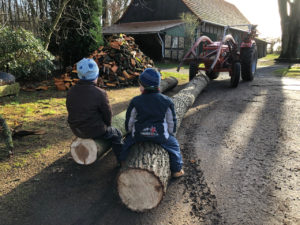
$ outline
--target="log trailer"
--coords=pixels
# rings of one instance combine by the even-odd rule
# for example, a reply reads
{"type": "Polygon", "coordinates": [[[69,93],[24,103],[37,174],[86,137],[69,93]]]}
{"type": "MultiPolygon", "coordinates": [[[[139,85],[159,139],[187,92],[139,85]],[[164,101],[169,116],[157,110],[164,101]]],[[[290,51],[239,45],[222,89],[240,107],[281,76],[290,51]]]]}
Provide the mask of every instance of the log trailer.
{"type": "Polygon", "coordinates": [[[205,71],[206,75],[212,80],[217,78],[220,72],[229,72],[230,78],[230,86],[235,88],[239,85],[240,75],[244,81],[252,81],[257,68],[257,47],[254,39],[256,36],[256,29],[257,25],[250,25],[243,25],[225,26],[222,40],[214,42],[207,36],[200,36],[183,58],[178,66],[177,71],[179,72],[180,68],[183,63],[189,63],[189,80],[192,80],[200,70],[205,71]],[[248,26],[248,32],[239,47],[237,43],[231,35],[226,33],[230,27],[237,27],[240,26],[248,26]]]}

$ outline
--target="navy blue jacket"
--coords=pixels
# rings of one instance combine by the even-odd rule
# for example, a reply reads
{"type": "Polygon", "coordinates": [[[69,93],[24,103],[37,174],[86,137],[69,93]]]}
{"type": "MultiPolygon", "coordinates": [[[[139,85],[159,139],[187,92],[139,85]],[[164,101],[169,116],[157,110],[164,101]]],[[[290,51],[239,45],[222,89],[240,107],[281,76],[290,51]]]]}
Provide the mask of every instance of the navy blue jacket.
{"type": "Polygon", "coordinates": [[[138,96],[134,97],[131,101],[127,110],[126,115],[125,127],[127,132],[131,132],[132,135],[137,142],[152,141],[158,143],[163,143],[168,139],[170,134],[173,135],[176,131],[176,115],[174,109],[174,104],[170,98],[158,92],[156,93],[151,92],[149,93],[144,93],[138,96]]]}

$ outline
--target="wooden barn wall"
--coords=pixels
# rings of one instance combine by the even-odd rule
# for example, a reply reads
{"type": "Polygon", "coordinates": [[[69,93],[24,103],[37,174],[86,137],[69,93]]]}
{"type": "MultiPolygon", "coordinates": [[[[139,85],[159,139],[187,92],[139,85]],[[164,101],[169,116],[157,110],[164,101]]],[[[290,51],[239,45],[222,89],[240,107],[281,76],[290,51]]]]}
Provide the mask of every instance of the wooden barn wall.
{"type": "Polygon", "coordinates": [[[148,21],[171,20],[175,20],[180,19],[180,14],[183,12],[191,12],[181,0],[144,0],[142,1],[138,0],[134,0],[130,5],[126,11],[124,15],[119,21],[119,23],[138,22],[148,21]]]}

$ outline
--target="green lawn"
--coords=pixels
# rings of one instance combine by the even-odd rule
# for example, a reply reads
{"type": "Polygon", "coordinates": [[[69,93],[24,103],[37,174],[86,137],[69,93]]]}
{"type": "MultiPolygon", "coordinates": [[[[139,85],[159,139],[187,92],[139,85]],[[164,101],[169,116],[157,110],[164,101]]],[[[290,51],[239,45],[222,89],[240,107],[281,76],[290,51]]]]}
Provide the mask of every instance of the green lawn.
{"type": "Polygon", "coordinates": [[[275,71],[275,75],[281,76],[283,77],[287,77],[300,78],[300,67],[294,67],[288,68],[289,67],[285,68],[279,69],[275,71]]]}
{"type": "Polygon", "coordinates": [[[275,59],[276,59],[280,56],[277,54],[269,54],[264,57],[259,59],[257,65],[259,67],[270,66],[275,64],[275,59]]]}
{"type": "MultiPolygon", "coordinates": [[[[179,64],[179,61],[178,63],[172,62],[164,62],[166,63],[159,62],[155,62],[155,67],[156,67],[160,69],[168,69],[177,68],[179,64]]],[[[190,67],[187,65],[182,65],[181,68],[187,69],[190,67]]]]}
{"type": "Polygon", "coordinates": [[[178,79],[178,83],[181,84],[185,83],[189,81],[188,74],[184,74],[176,72],[169,72],[163,71],[161,72],[162,76],[162,79],[166,78],[171,76],[176,78],[178,79]]]}

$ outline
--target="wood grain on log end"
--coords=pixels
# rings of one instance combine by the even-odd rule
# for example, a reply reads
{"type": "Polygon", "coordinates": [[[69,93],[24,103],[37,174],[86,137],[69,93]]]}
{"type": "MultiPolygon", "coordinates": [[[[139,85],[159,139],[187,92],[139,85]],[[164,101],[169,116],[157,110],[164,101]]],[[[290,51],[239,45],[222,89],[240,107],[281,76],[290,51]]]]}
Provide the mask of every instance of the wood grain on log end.
{"type": "Polygon", "coordinates": [[[97,145],[93,139],[87,139],[77,138],[72,142],[71,147],[71,155],[76,163],[83,165],[89,165],[96,161],[97,157],[97,151],[98,153],[97,146],[97,145]]]}
{"type": "Polygon", "coordinates": [[[126,170],[119,175],[118,180],[118,189],[119,195],[123,203],[130,209],[134,211],[138,211],[140,212],[154,208],[159,204],[163,197],[164,193],[163,187],[158,177],[151,172],[146,170],[140,169],[136,169],[130,168],[132,169],[126,170]]]}
{"type": "Polygon", "coordinates": [[[149,142],[134,144],[131,148],[125,164],[120,171],[117,181],[119,195],[123,203],[130,209],[134,211],[141,212],[155,208],[161,201],[166,191],[168,180],[170,176],[169,159],[168,153],[157,144],[149,142]]]}

